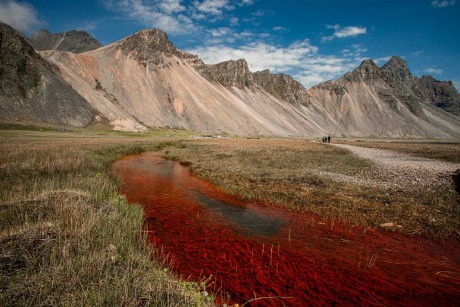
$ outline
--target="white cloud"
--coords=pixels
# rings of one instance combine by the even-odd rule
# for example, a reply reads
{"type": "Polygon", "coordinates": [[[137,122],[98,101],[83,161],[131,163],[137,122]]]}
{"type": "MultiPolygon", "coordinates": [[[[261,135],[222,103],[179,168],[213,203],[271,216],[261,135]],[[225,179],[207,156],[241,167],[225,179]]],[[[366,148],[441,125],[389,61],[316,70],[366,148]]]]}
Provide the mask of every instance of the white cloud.
{"type": "Polygon", "coordinates": [[[264,43],[266,42],[254,42],[245,44],[238,47],[231,47],[223,45],[202,46],[189,51],[199,56],[205,63],[212,64],[228,60],[244,58],[247,62],[251,71],[258,71],[268,69],[275,73],[286,73],[291,75],[300,82],[307,88],[330,79],[335,79],[347,71],[353,69],[359,64],[362,59],[354,57],[344,57],[328,56],[319,54],[319,49],[311,44],[308,39],[301,41],[297,41],[285,47],[264,43]]]}
{"type": "Polygon", "coordinates": [[[196,0],[188,2],[184,0],[107,0],[104,3],[107,8],[120,12],[130,18],[134,19],[147,27],[158,28],[169,33],[184,34],[196,31],[204,28],[202,21],[214,21],[228,18],[229,25],[233,26],[238,24],[239,20],[236,16],[229,16],[225,14],[233,10],[237,7],[252,5],[255,1],[217,0],[196,0]]]}
{"type": "Polygon", "coordinates": [[[360,44],[353,44],[348,47],[349,48],[344,49],[341,51],[342,55],[346,57],[350,57],[361,58],[363,53],[367,52],[367,49],[362,47],[360,44]]]}
{"type": "Polygon", "coordinates": [[[0,21],[4,22],[17,30],[23,32],[28,32],[32,30],[37,27],[44,25],[43,21],[39,20],[36,9],[33,6],[26,3],[22,3],[15,1],[12,0],[8,1],[0,1],[0,21]]]}
{"type": "Polygon", "coordinates": [[[327,25],[328,30],[329,29],[333,29],[334,31],[335,32],[331,35],[322,37],[322,42],[324,42],[332,40],[336,38],[356,37],[356,36],[367,33],[367,28],[358,26],[351,26],[343,27],[343,28],[339,25],[327,25]]]}
{"type": "Polygon", "coordinates": [[[227,6],[229,5],[228,0],[205,0],[201,2],[199,1],[194,1],[193,3],[195,8],[199,11],[210,14],[215,15],[220,15],[227,7],[227,9],[232,7],[227,6]]]}
{"type": "Polygon", "coordinates": [[[388,62],[390,60],[391,56],[385,56],[387,57],[382,57],[374,59],[373,61],[378,65],[383,65],[383,64],[388,62]]]}
{"type": "Polygon", "coordinates": [[[240,4],[239,4],[240,6],[247,5],[252,5],[254,2],[254,0],[242,0],[240,4]]]}
{"type": "Polygon", "coordinates": [[[306,41],[297,42],[292,44],[286,48],[284,48],[268,44],[262,42],[252,43],[235,48],[226,46],[210,46],[200,47],[189,51],[196,54],[197,54],[202,58],[204,62],[209,64],[216,63],[232,59],[237,60],[235,59],[245,58],[249,65],[251,70],[256,71],[268,68],[277,71],[287,70],[293,67],[301,64],[301,60],[307,55],[318,51],[317,47],[311,46],[307,39],[306,41]]]}
{"type": "Polygon", "coordinates": [[[231,17],[229,20],[230,25],[234,26],[237,25],[238,25],[239,19],[236,17],[231,17]]]}
{"type": "Polygon", "coordinates": [[[431,4],[434,7],[441,8],[449,6],[451,6],[455,5],[456,1],[457,0],[452,0],[446,1],[448,0],[443,0],[441,1],[432,1],[431,4]]]}
{"type": "Polygon", "coordinates": [[[222,28],[218,28],[209,30],[210,35],[214,37],[217,37],[229,35],[232,31],[230,28],[224,27],[220,27],[222,28]]]}
{"type": "Polygon", "coordinates": [[[174,13],[181,12],[185,10],[185,7],[181,5],[181,0],[165,0],[161,2],[160,1],[159,6],[167,13],[174,13]]]}
{"type": "Polygon", "coordinates": [[[437,75],[441,75],[443,72],[443,70],[438,68],[435,68],[431,67],[433,68],[428,68],[424,70],[425,73],[437,75]]]}
{"type": "Polygon", "coordinates": [[[284,27],[280,26],[277,26],[273,27],[273,30],[278,31],[283,31],[288,30],[284,27]]]}
{"type": "Polygon", "coordinates": [[[261,9],[258,10],[252,13],[253,16],[260,17],[265,15],[265,11],[261,9]]]}
{"type": "Polygon", "coordinates": [[[182,13],[186,8],[181,5],[181,0],[156,0],[152,1],[142,0],[128,0],[114,1],[114,0],[106,3],[107,7],[117,10],[121,12],[129,17],[137,20],[141,23],[148,27],[157,28],[170,33],[187,33],[196,30],[198,27],[191,18],[182,13]]]}
{"type": "Polygon", "coordinates": [[[87,22],[89,21],[83,22],[74,27],[72,27],[78,30],[83,30],[88,32],[97,29],[101,21],[97,20],[99,21],[93,21],[87,22]]]}
{"type": "Polygon", "coordinates": [[[318,74],[314,74],[313,75],[311,71],[303,71],[292,76],[296,79],[296,80],[303,84],[306,89],[308,89],[322,82],[329,80],[329,78],[323,76],[318,74]]]}

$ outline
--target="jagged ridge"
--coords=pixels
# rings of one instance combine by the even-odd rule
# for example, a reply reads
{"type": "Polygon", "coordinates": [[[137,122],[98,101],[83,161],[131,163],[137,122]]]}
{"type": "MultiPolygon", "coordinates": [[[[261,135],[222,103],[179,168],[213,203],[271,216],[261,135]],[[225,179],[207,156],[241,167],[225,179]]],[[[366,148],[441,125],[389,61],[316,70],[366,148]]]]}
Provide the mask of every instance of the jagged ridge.
{"type": "MultiPolygon", "coordinates": [[[[169,41],[167,35],[159,30],[143,30],[110,45],[79,55],[57,51],[46,53],[47,58],[59,65],[67,80],[103,115],[118,129],[142,127],[176,127],[214,133],[226,132],[235,134],[292,135],[302,136],[328,133],[339,136],[431,137],[447,138],[458,135],[460,121],[435,108],[427,100],[420,101],[419,97],[429,97],[429,91],[422,90],[401,58],[393,58],[385,68],[378,68],[372,60],[365,61],[355,70],[334,81],[324,83],[307,91],[301,84],[286,74],[271,74],[268,70],[252,73],[244,59],[209,65],[204,64],[197,56],[178,49],[169,41]]],[[[447,92],[444,88],[449,84],[437,88],[447,92]]],[[[424,87],[429,80],[425,78],[424,87]]]]}
{"type": "Polygon", "coordinates": [[[57,67],[45,60],[38,54],[34,50],[22,35],[6,24],[0,23],[0,116],[1,120],[44,122],[54,124],[76,126],[80,127],[89,124],[93,118],[92,110],[86,101],[63,80],[57,67]]]}
{"type": "Polygon", "coordinates": [[[79,31],[73,30],[54,34],[44,29],[38,31],[33,33],[27,40],[35,49],[40,51],[49,50],[60,50],[75,53],[80,53],[93,50],[102,47],[102,44],[84,30],[79,31]]]}

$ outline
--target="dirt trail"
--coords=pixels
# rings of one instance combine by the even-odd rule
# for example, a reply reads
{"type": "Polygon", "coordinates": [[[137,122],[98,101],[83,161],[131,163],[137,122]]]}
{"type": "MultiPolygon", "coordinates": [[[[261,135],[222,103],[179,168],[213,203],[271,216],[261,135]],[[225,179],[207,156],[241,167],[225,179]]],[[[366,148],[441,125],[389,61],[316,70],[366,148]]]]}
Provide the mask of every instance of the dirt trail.
{"type": "Polygon", "coordinates": [[[368,185],[377,185],[387,187],[391,187],[410,188],[423,185],[430,186],[450,185],[453,186],[453,182],[452,177],[457,169],[460,169],[460,164],[446,162],[435,160],[416,157],[403,153],[390,150],[375,149],[343,144],[330,144],[349,151],[353,154],[361,158],[370,160],[375,164],[371,172],[364,172],[358,175],[356,179],[349,176],[337,176],[336,179],[342,181],[350,181],[357,184],[368,185]]]}

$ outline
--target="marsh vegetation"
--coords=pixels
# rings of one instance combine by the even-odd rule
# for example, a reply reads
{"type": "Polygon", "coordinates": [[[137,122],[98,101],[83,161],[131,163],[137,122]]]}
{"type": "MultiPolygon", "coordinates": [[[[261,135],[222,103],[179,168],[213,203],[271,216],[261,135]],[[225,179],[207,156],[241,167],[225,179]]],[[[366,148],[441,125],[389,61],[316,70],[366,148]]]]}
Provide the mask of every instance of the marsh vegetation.
{"type": "MultiPolygon", "coordinates": [[[[39,305],[178,305],[197,305],[210,304],[209,299],[202,295],[199,284],[185,282],[170,273],[158,250],[146,243],[143,227],[144,217],[142,209],[128,204],[119,193],[120,183],[114,175],[110,165],[121,156],[153,150],[162,150],[163,155],[190,167],[192,173],[215,184],[227,193],[238,195],[247,200],[268,202],[295,211],[311,212],[325,219],[372,228],[388,221],[401,226],[388,229],[414,235],[423,235],[439,240],[458,240],[460,224],[459,196],[451,186],[425,187],[409,190],[385,189],[338,181],[323,173],[355,177],[372,170],[373,165],[370,161],[356,158],[344,150],[304,140],[244,139],[179,140],[165,138],[169,133],[138,135],[134,137],[125,133],[74,132],[14,130],[2,131],[0,144],[0,304],[39,305]]],[[[441,156],[457,156],[458,147],[443,147],[441,156]]],[[[432,144],[431,155],[436,158],[436,144],[432,144]]]]}
{"type": "Polygon", "coordinates": [[[0,146],[0,305],[145,305],[205,305],[210,303],[200,293],[198,284],[181,281],[169,272],[158,250],[147,244],[143,230],[144,215],[142,208],[127,204],[124,197],[118,194],[119,182],[112,174],[111,165],[117,158],[159,148],[160,141],[151,139],[142,143],[125,138],[111,139],[67,137],[63,138],[41,132],[32,138],[1,138],[0,146]]]}

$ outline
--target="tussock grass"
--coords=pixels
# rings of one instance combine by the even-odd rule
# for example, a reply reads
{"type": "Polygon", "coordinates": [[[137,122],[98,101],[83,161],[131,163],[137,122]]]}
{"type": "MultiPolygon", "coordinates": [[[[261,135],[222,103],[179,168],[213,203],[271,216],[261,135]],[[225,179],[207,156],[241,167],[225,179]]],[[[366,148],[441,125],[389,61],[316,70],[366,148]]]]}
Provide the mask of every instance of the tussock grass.
{"type": "MultiPolygon", "coordinates": [[[[146,244],[142,229],[144,216],[141,208],[127,204],[124,198],[118,194],[119,183],[111,170],[112,163],[121,156],[151,150],[165,150],[165,155],[190,167],[193,173],[218,185],[224,191],[251,200],[268,202],[294,210],[312,212],[326,218],[335,219],[351,224],[373,227],[382,223],[391,222],[404,227],[397,230],[412,234],[425,234],[442,239],[460,237],[460,211],[457,194],[447,187],[406,191],[392,191],[336,181],[317,172],[354,176],[373,167],[369,161],[359,159],[338,148],[301,140],[250,140],[236,139],[176,141],[147,136],[137,137],[121,133],[102,136],[95,132],[23,131],[8,130],[0,140],[0,305],[123,305],[182,306],[211,304],[209,298],[200,294],[201,284],[180,281],[168,272],[157,250],[146,244]]],[[[371,256],[365,267],[371,267],[374,260],[371,256]]],[[[445,149],[446,155],[451,156],[450,149],[445,149]]]]}
{"type": "Polygon", "coordinates": [[[114,160],[124,155],[165,147],[159,140],[145,140],[141,143],[129,138],[99,139],[87,138],[49,138],[45,135],[40,139],[0,138],[0,306],[19,305],[141,305],[163,306],[180,305],[210,305],[209,298],[202,295],[198,284],[181,282],[169,273],[155,249],[147,243],[143,230],[143,210],[139,207],[127,204],[125,199],[118,194],[119,183],[111,172],[111,165],[114,160]]]}
{"type": "Polygon", "coordinates": [[[369,227],[375,227],[384,223],[391,222],[404,227],[388,229],[411,234],[424,235],[443,240],[448,239],[459,240],[460,214],[459,197],[451,186],[431,188],[423,187],[407,190],[363,186],[353,182],[343,182],[335,180],[333,175],[344,175],[352,178],[369,171],[372,167],[371,162],[353,156],[347,152],[331,146],[299,140],[214,140],[188,143],[186,148],[168,148],[167,156],[189,166],[194,174],[217,185],[225,192],[238,195],[250,200],[272,203],[296,211],[308,211],[330,219],[337,219],[348,224],[369,227]]]}

